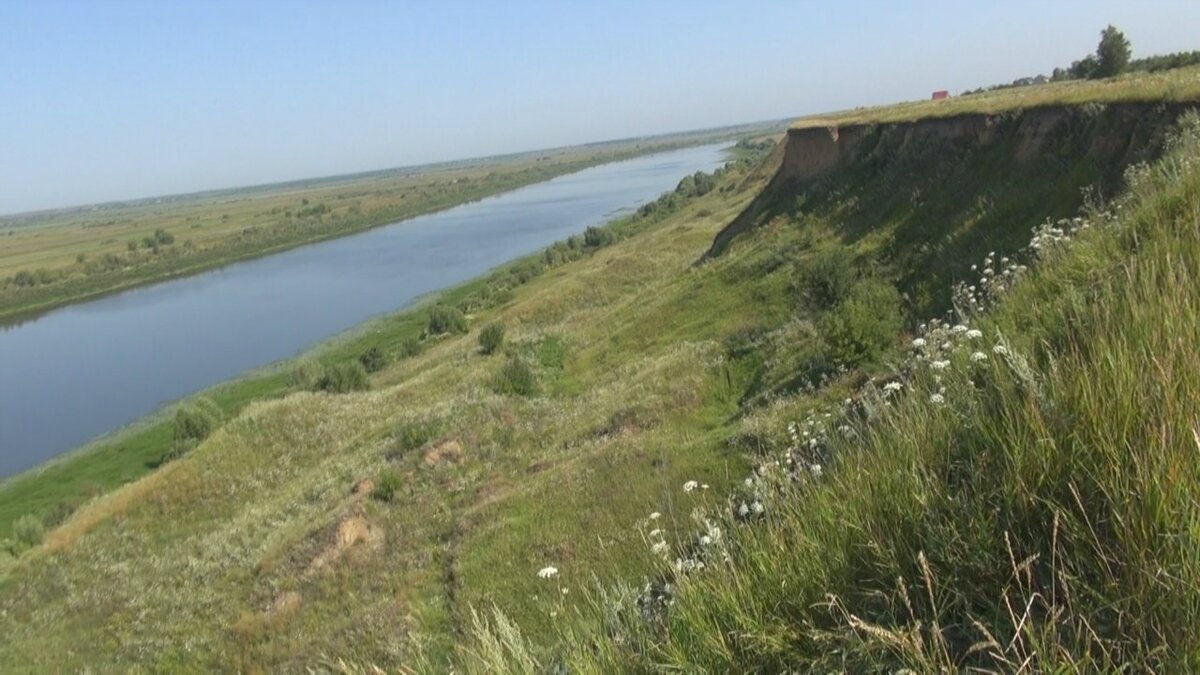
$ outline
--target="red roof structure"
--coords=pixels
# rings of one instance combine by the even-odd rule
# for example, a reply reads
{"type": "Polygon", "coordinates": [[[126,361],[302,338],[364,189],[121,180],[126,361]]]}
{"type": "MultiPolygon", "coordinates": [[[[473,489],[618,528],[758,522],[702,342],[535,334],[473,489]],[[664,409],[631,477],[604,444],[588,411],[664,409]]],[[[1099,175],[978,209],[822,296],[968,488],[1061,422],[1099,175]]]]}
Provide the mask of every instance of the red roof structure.
{"type": "Polygon", "coordinates": [[[939,90],[933,92],[932,96],[932,100],[943,100],[949,98],[949,92],[946,90],[939,90]]]}

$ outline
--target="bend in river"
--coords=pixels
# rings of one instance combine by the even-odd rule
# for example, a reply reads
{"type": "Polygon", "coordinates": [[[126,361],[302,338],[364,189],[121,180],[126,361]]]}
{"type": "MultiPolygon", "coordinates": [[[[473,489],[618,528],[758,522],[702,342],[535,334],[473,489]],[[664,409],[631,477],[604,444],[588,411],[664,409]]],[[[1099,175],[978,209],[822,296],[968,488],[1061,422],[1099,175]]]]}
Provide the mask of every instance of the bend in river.
{"type": "Polygon", "coordinates": [[[662,153],[595,167],[494,197],[352,235],[63,308],[0,332],[0,477],[23,471],[152,412],[163,405],[255,368],[293,356],[315,343],[346,330],[375,315],[401,309],[422,295],[472,279],[492,268],[618,216],[674,187],[685,174],[716,169],[726,160],[724,143],[662,153]]]}

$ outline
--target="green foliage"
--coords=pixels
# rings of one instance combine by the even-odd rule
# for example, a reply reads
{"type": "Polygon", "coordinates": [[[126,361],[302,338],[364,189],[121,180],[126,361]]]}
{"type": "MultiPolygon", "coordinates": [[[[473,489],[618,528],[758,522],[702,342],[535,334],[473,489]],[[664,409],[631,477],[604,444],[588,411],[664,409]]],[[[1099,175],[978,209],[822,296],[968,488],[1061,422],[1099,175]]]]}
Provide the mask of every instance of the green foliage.
{"type": "Polygon", "coordinates": [[[400,425],[393,431],[392,436],[394,443],[392,451],[389,455],[389,459],[396,459],[410,451],[420,448],[432,440],[437,435],[437,426],[429,422],[408,422],[400,425]]]}
{"type": "Polygon", "coordinates": [[[459,309],[439,304],[431,308],[429,318],[427,332],[432,335],[467,333],[467,324],[465,316],[459,309]]]}
{"type": "Polygon", "coordinates": [[[498,393],[507,395],[528,396],[536,395],[538,389],[536,375],[528,363],[518,355],[511,355],[505,364],[496,375],[493,381],[493,388],[498,393]]]}
{"type": "Polygon", "coordinates": [[[39,545],[42,541],[45,534],[45,530],[42,521],[32,514],[27,514],[15,522],[13,529],[13,534],[14,540],[20,549],[27,549],[39,545]]]}
{"type": "Polygon", "coordinates": [[[401,342],[400,347],[400,352],[403,357],[408,358],[414,357],[420,354],[422,350],[422,345],[420,341],[417,337],[408,337],[401,342]]]}
{"type": "Polygon", "coordinates": [[[894,287],[884,282],[876,280],[864,280],[853,287],[844,301],[826,315],[819,325],[828,345],[830,358],[837,364],[850,367],[877,360],[889,346],[895,344],[902,326],[901,297],[894,287]]]}
{"type": "Polygon", "coordinates": [[[505,325],[501,322],[497,321],[487,325],[480,331],[478,339],[482,353],[489,355],[494,353],[503,345],[505,334],[505,325]]]}
{"type": "Polygon", "coordinates": [[[1110,24],[1101,33],[1101,39],[1098,46],[1096,67],[1092,74],[1096,78],[1110,77],[1124,72],[1128,65],[1131,57],[1131,50],[1130,43],[1123,33],[1110,24]]]}
{"type": "Polygon", "coordinates": [[[220,408],[210,399],[202,397],[191,404],[180,407],[176,412],[173,427],[173,437],[176,442],[197,442],[206,438],[220,426],[222,416],[220,408]]]}
{"type": "Polygon", "coordinates": [[[311,389],[321,372],[319,365],[307,359],[298,362],[288,369],[285,379],[286,385],[293,390],[307,390],[311,389]]]}
{"type": "Polygon", "coordinates": [[[615,236],[612,231],[607,228],[601,227],[589,226],[584,233],[584,245],[590,248],[598,248],[612,244],[615,240],[615,236]]]}
{"type": "Polygon", "coordinates": [[[346,393],[370,389],[370,381],[366,370],[360,362],[355,361],[348,363],[341,363],[327,366],[314,385],[314,390],[332,393],[346,393]]]}
{"type": "Polygon", "coordinates": [[[388,468],[381,472],[376,482],[373,490],[371,496],[375,499],[382,502],[391,502],[403,486],[403,475],[396,469],[388,468]]]}
{"type": "Polygon", "coordinates": [[[830,308],[841,302],[849,293],[857,278],[857,270],[854,255],[848,247],[834,243],[820,247],[807,258],[798,264],[798,284],[802,294],[814,308],[830,308]]]}
{"type": "Polygon", "coordinates": [[[536,351],[538,361],[543,368],[549,369],[560,370],[564,368],[566,357],[566,344],[560,336],[554,335],[546,337],[539,342],[536,351]]]}
{"type": "Polygon", "coordinates": [[[367,373],[374,373],[383,369],[387,364],[387,358],[379,347],[373,346],[359,356],[359,361],[367,373]]]}

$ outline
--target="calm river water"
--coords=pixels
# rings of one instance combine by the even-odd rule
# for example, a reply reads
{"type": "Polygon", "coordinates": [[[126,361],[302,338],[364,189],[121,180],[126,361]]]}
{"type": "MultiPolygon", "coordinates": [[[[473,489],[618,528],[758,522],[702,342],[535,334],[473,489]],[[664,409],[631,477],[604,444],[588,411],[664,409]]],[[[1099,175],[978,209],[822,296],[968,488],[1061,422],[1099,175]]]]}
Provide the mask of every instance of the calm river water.
{"type": "Polygon", "coordinates": [[[657,154],[596,167],[491,198],[349,236],[56,310],[32,321],[0,330],[0,476],[17,473],[127,424],[172,401],[255,368],[295,355],[317,342],[355,326],[371,316],[403,308],[424,294],[468,280],[498,265],[623,214],[673,187],[687,173],[713,170],[725,161],[724,145],[711,145],[657,154]]]}

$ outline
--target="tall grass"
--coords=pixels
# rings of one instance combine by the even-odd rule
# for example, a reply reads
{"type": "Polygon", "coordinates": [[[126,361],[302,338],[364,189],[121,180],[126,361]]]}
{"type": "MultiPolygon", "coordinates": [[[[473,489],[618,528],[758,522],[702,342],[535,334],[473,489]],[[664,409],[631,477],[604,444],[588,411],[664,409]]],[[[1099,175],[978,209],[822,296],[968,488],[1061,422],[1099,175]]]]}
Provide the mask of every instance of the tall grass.
{"type": "MultiPolygon", "coordinates": [[[[1128,192],[1106,213],[1094,212],[1059,234],[1039,232],[1034,263],[984,313],[963,312],[960,329],[932,323],[886,388],[869,387],[832,418],[816,415],[793,429],[794,444],[783,456],[766,460],[723,509],[721,545],[663,562],[660,579],[639,592],[603,594],[586,614],[561,626],[561,657],[574,672],[920,671],[979,669],[990,671],[1192,671],[1200,667],[1200,430],[1200,197],[1200,119],[1191,114],[1161,161],[1128,172],[1128,192]]],[[[513,665],[497,655],[524,651],[494,647],[469,653],[468,669],[481,671],[513,665]]]]}

